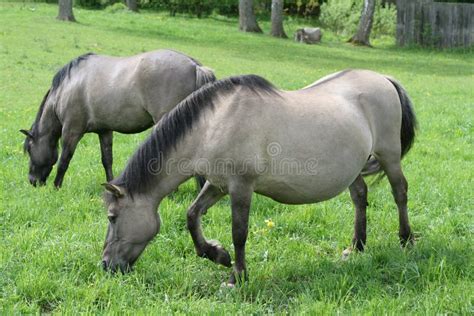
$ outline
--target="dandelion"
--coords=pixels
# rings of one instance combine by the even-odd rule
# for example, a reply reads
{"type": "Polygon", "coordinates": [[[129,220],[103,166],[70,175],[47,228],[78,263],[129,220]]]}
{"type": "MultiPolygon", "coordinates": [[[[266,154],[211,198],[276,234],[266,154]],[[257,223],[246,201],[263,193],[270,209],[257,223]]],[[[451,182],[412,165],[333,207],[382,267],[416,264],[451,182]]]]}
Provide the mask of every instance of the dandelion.
{"type": "Polygon", "coordinates": [[[265,222],[267,226],[267,227],[271,229],[275,227],[275,223],[270,219],[266,219],[268,220],[265,220],[265,222]]]}

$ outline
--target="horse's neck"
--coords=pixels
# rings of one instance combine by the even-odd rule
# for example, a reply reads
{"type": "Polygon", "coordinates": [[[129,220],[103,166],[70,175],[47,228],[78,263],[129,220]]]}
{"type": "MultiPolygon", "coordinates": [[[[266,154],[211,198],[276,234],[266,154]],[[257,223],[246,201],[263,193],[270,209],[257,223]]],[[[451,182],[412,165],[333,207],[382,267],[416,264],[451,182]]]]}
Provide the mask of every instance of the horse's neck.
{"type": "Polygon", "coordinates": [[[152,192],[149,193],[156,198],[157,205],[167,196],[171,193],[176,191],[179,186],[193,176],[192,168],[183,167],[181,163],[184,161],[192,163],[192,158],[188,158],[186,154],[181,155],[176,151],[174,151],[164,159],[164,165],[160,167],[160,172],[155,175],[154,183],[151,187],[152,192]]]}
{"type": "Polygon", "coordinates": [[[51,104],[47,104],[44,109],[40,119],[39,119],[37,128],[38,138],[46,138],[53,142],[57,142],[61,135],[61,131],[62,127],[60,122],[55,112],[54,108],[51,104]]]}
{"type": "Polygon", "coordinates": [[[158,206],[163,199],[178,188],[178,186],[193,176],[195,172],[195,166],[198,159],[201,133],[199,131],[195,133],[188,132],[166,155],[156,160],[160,162],[160,165],[154,164],[152,158],[143,166],[152,176],[151,180],[142,193],[139,194],[147,197],[154,206],[158,206]]]}
{"type": "Polygon", "coordinates": [[[152,189],[155,191],[154,194],[156,196],[158,203],[167,196],[171,193],[176,191],[179,186],[191,177],[189,175],[185,175],[181,173],[176,170],[168,171],[164,170],[165,174],[157,176],[156,183],[158,184],[152,189]]]}

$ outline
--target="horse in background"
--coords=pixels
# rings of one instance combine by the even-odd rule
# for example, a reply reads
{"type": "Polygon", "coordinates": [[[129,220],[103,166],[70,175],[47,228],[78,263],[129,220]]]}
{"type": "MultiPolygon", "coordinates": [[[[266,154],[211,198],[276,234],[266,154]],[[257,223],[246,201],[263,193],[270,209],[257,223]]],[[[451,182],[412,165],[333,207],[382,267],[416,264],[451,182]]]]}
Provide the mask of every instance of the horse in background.
{"type": "Polygon", "coordinates": [[[62,138],[62,150],[54,183],[57,188],[61,187],[63,179],[78,143],[85,133],[97,133],[100,141],[102,163],[104,167],[107,181],[113,180],[112,164],[113,160],[112,147],[114,131],[127,134],[142,132],[156,123],[182,100],[191,93],[207,83],[215,80],[215,74],[208,68],[203,66],[193,58],[172,50],[159,50],[128,57],[114,57],[97,55],[90,53],[78,57],[70,62],[57,72],[52,81],[52,85],[43,98],[34,122],[29,130],[19,130],[25,135],[24,150],[29,154],[29,180],[32,185],[44,184],[58,158],[58,141],[62,138]]]}

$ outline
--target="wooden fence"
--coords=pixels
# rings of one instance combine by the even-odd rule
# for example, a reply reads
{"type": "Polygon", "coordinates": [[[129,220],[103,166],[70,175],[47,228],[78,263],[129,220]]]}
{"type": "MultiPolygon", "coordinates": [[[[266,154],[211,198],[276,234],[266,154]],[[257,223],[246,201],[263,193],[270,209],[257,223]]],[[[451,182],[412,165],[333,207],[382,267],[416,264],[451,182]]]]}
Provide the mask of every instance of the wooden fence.
{"type": "Polygon", "coordinates": [[[474,42],[474,4],[466,3],[451,3],[433,2],[433,0],[397,0],[397,45],[402,46],[413,44],[419,44],[423,46],[431,46],[443,48],[454,47],[470,47],[474,42]]]}

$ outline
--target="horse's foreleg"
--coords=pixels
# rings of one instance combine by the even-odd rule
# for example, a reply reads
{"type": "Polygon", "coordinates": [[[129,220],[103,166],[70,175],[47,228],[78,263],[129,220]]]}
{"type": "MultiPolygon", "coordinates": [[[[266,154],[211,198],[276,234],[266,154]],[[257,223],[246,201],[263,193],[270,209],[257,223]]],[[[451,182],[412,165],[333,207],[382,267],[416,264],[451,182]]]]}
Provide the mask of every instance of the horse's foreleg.
{"type": "Polygon", "coordinates": [[[251,203],[251,199],[253,191],[251,185],[244,183],[234,183],[230,188],[230,193],[232,213],[232,236],[235,253],[235,257],[234,270],[229,280],[228,285],[232,286],[241,281],[243,276],[245,282],[248,278],[245,257],[245,248],[248,232],[249,211],[251,203]]]}
{"type": "Polygon", "coordinates": [[[358,250],[363,252],[366,241],[366,225],[367,191],[367,186],[362,176],[360,174],[353,183],[349,186],[350,195],[355,207],[354,234],[352,242],[352,246],[358,250]]]}
{"type": "Polygon", "coordinates": [[[75,150],[77,145],[83,134],[74,134],[63,132],[61,157],[60,157],[55,180],[54,184],[56,188],[60,188],[62,184],[65,173],[73,156],[75,150]]]}
{"type": "Polygon", "coordinates": [[[101,157],[103,166],[105,170],[106,176],[107,181],[111,181],[113,178],[113,172],[112,168],[113,160],[113,152],[112,148],[113,140],[113,132],[111,131],[107,131],[98,134],[99,136],[101,151],[101,157]]]}
{"type": "Polygon", "coordinates": [[[216,187],[207,182],[206,183],[196,199],[190,207],[187,213],[187,225],[194,243],[196,251],[198,256],[207,258],[214,262],[230,267],[231,265],[231,259],[229,253],[216,241],[210,241],[206,240],[203,234],[200,219],[202,215],[206,213],[209,208],[222,198],[225,194],[216,187]]]}

